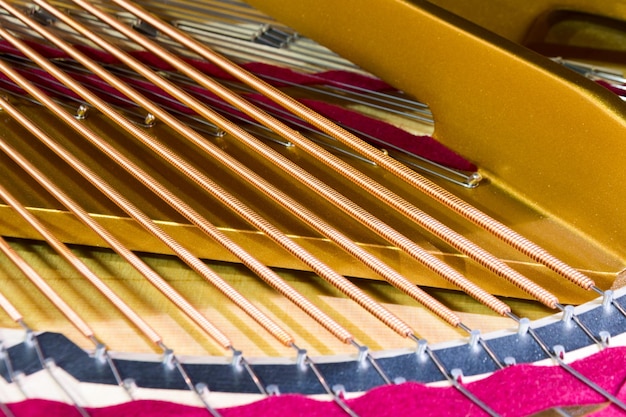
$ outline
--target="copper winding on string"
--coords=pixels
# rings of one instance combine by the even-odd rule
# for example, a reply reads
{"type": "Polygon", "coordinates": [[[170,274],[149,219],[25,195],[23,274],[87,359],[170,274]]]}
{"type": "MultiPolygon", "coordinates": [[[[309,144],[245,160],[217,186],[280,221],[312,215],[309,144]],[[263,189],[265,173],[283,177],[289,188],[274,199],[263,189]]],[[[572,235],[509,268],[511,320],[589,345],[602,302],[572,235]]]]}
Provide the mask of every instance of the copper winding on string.
{"type": "MultiPolygon", "coordinates": [[[[353,284],[312,256],[305,252],[267,222],[264,230],[274,230],[274,236],[278,233],[284,237],[279,239],[282,245],[301,260],[310,265],[316,272],[398,333],[405,336],[413,333],[410,327],[382,306],[374,301],[353,284]]],[[[68,77],[56,69],[22,43],[8,35],[7,40],[17,45],[32,59],[52,74],[59,77],[63,82],[78,93],[86,97],[102,111],[115,119],[118,123],[122,123],[125,129],[143,141],[149,141],[148,146],[163,156],[169,156],[168,160],[178,166],[184,165],[180,158],[171,156],[172,152],[161,146],[155,144],[159,143],[131,124],[92,94],[75,83],[68,77]]],[[[459,322],[455,319],[450,319],[451,313],[444,314],[445,307],[439,303],[435,309],[448,318],[448,321],[459,322]]],[[[242,205],[231,198],[226,201],[240,213],[242,205]]],[[[141,173],[136,177],[146,185],[149,183],[147,174],[141,173]]],[[[28,20],[12,9],[8,9],[20,19],[28,20]]],[[[130,87],[124,86],[124,93],[132,94],[130,87]]],[[[90,67],[99,75],[103,72],[94,66],[90,67]]],[[[258,215],[248,215],[249,220],[258,219],[258,215]]],[[[196,176],[191,178],[198,182],[199,172],[195,171],[196,176]]],[[[124,168],[130,166],[131,162],[127,160],[124,164],[124,168]]],[[[159,112],[160,117],[168,117],[163,112],[159,112]]],[[[46,31],[39,28],[44,35],[49,35],[46,31]]],[[[181,124],[175,118],[171,123],[181,124]]],[[[191,168],[185,166],[184,171],[189,172],[191,168]]],[[[218,189],[217,185],[213,184],[212,189],[218,189]]],[[[223,201],[223,196],[217,195],[223,201]]],[[[348,340],[343,336],[341,340],[348,340]]],[[[133,168],[136,173],[140,171],[133,168]]],[[[100,150],[105,150],[100,145],[100,150]]],[[[59,46],[63,45],[60,40],[59,46]]],[[[116,80],[115,85],[120,82],[116,80]]],[[[119,161],[118,156],[114,158],[119,161]]],[[[72,118],[71,122],[76,123],[72,118]]],[[[149,103],[144,98],[144,102],[149,103]]],[[[95,138],[90,136],[90,140],[95,138]]]]}
{"type": "MultiPolygon", "coordinates": [[[[288,346],[293,343],[292,337],[265,314],[259,310],[242,295],[215,273],[205,264],[164,231],[134,205],[96,175],[87,166],[63,151],[66,159],[73,159],[73,165],[80,173],[128,214],[151,233],[165,244],[195,271],[218,289],[260,324],[282,343],[288,346]]],[[[2,70],[17,84],[51,109],[62,119],[86,138],[92,142],[97,142],[98,136],[84,126],[79,123],[68,113],[33,85],[3,63],[2,70]]],[[[3,29],[0,29],[0,35],[6,39],[13,41],[18,41],[3,29]]],[[[26,50],[26,46],[20,42],[16,42],[22,46],[26,50]]]]}
{"type": "MultiPolygon", "coordinates": [[[[595,286],[594,281],[581,272],[568,265],[552,255],[542,247],[522,236],[508,227],[492,218],[471,205],[438,186],[425,178],[422,177],[423,187],[428,195],[470,220],[481,227],[489,231],[495,235],[532,259],[541,263],[582,288],[588,290],[595,286]]],[[[417,182],[418,178],[414,179],[410,178],[411,182],[417,182]]],[[[409,177],[414,177],[409,173],[407,173],[409,177]]]]}
{"type": "MultiPolygon", "coordinates": [[[[352,339],[350,333],[285,283],[270,270],[248,255],[239,248],[235,248],[233,242],[225,243],[226,247],[238,256],[246,265],[252,265],[255,272],[261,270],[263,279],[294,302],[346,344],[352,339]]],[[[347,281],[329,269],[319,265],[316,269],[327,276],[333,276],[332,282],[366,308],[397,331],[404,335],[410,331],[409,327],[364,294],[356,286],[347,284],[347,281]]],[[[146,174],[137,169],[133,168],[135,177],[154,190],[154,181],[146,174]]],[[[196,213],[195,217],[189,218],[206,231],[209,227],[206,221],[198,223],[200,216],[196,213]]],[[[178,205],[188,207],[167,191],[166,199],[170,201],[178,201],[178,205]]],[[[108,154],[115,153],[114,159],[121,160],[120,155],[109,149],[108,154]]],[[[125,168],[133,164],[127,160],[122,162],[125,168]]],[[[163,197],[165,189],[159,186],[160,193],[163,197]]],[[[283,343],[287,344],[291,342],[287,339],[282,339],[283,343]]],[[[131,123],[126,123],[140,133],[131,123]]],[[[86,91],[80,91],[81,94],[86,95],[86,91]]],[[[51,73],[56,73],[52,69],[48,68],[51,73]]],[[[224,244],[225,236],[220,243],[224,244]]],[[[211,230],[218,231],[213,226],[211,230]]],[[[15,40],[8,36],[6,39],[15,40]]],[[[77,123],[72,118],[72,123],[77,123]]],[[[30,57],[34,59],[35,55],[30,57]]]]}
{"type": "MultiPolygon", "coordinates": [[[[497,258],[423,212],[352,167],[342,161],[229,90],[206,77],[152,42],[142,37],[120,23],[81,0],[72,0],[77,4],[151,51],[225,100],[300,146],[319,161],[323,163],[407,216],[463,253],[531,295],[549,307],[554,308],[558,300],[555,296],[517,272],[497,258]]],[[[430,269],[439,274],[500,314],[505,314],[510,310],[506,305],[489,294],[397,232],[390,228],[330,187],[318,180],[284,157],[248,135],[242,135],[227,121],[222,121],[209,112],[196,100],[177,91],[153,74],[140,71],[143,75],[186,104],[256,150],[261,155],[278,165],[295,178],[306,184],[325,198],[380,235],[402,249],[430,269]]],[[[107,48],[104,42],[97,42],[96,36],[84,30],[83,34],[138,71],[137,65],[133,65],[132,59],[111,48],[107,48]]],[[[56,15],[60,19],[64,19],[65,23],[72,25],[66,16],[56,15]]],[[[38,2],[45,8],[43,0],[38,2]]],[[[396,278],[391,278],[392,285],[396,278]]]]}
{"type": "MultiPolygon", "coordinates": [[[[415,298],[424,303],[441,317],[453,325],[457,325],[460,321],[454,316],[450,316],[449,311],[440,305],[433,305],[431,301],[429,307],[429,301],[424,302],[424,294],[419,292],[415,287],[410,284],[408,285],[405,283],[400,284],[404,286],[404,291],[408,293],[415,298]]],[[[465,287],[466,291],[471,295],[493,308],[501,314],[505,314],[510,310],[506,304],[502,303],[494,297],[475,286],[469,288],[465,287]],[[481,290],[483,294],[480,294],[481,290]]],[[[349,291],[354,291],[351,289],[347,289],[345,285],[339,286],[344,292],[349,291]]],[[[398,281],[390,281],[398,287],[398,281]]],[[[360,296],[357,300],[364,300],[360,296]]],[[[363,305],[363,301],[356,301],[363,305]]],[[[442,262],[441,265],[445,265],[442,262]]],[[[372,309],[370,306],[370,312],[372,309]]]]}
{"type": "MultiPolygon", "coordinates": [[[[98,224],[92,220],[88,214],[75,203],[59,191],[52,182],[39,182],[46,187],[55,187],[47,189],[83,221],[101,236],[114,249],[125,255],[125,258],[134,260],[131,263],[169,298],[174,302],[206,331],[226,348],[232,346],[226,337],[216,328],[202,316],[161,278],[156,274],[144,263],[98,224]]],[[[13,113],[12,116],[38,138],[63,158],[65,151],[56,145],[48,135],[38,128],[29,120],[19,113],[13,113]]],[[[2,61],[0,59],[0,69],[6,74],[13,77],[16,82],[19,80],[25,82],[20,86],[26,90],[30,87],[28,81],[23,79],[2,61]]],[[[8,112],[12,110],[17,111],[5,102],[5,108],[8,112]]],[[[92,172],[81,163],[77,162],[85,172],[92,172]]],[[[124,203],[131,204],[122,197],[118,195],[124,203]]],[[[39,99],[47,99],[44,94],[39,99]]],[[[42,178],[41,173],[38,179],[42,178]]]]}
{"type": "MultiPolygon", "coordinates": [[[[177,208],[185,207],[187,217],[202,229],[210,234],[223,244],[256,272],[267,282],[298,305],[346,344],[353,338],[347,331],[306,299],[290,287],[269,269],[244,252],[230,241],[214,227],[204,220],[196,213],[189,217],[190,208],[162,187],[158,187],[158,194],[169,202],[174,202],[177,208]]],[[[364,294],[355,286],[343,284],[340,288],[367,308],[388,324],[392,325],[402,334],[406,334],[410,328],[404,324],[397,325],[401,322],[364,294]]],[[[338,286],[346,280],[306,254],[299,255],[309,263],[314,265],[316,269],[327,276],[332,276],[331,282],[338,286]]],[[[133,175],[154,191],[156,182],[145,173],[134,166],[133,175]]],[[[109,147],[106,153],[122,163],[125,168],[135,165],[127,160],[122,160],[121,156],[109,147]]],[[[133,129],[133,133],[144,138],[148,136],[127,121],[124,125],[133,129]]],[[[230,205],[243,207],[243,205],[231,197],[230,205]]],[[[100,102],[99,107],[110,115],[114,111],[101,108],[104,103],[100,102]]],[[[30,57],[40,62],[40,58],[33,55],[30,57]]],[[[81,95],[88,95],[86,91],[80,90],[81,95]]],[[[175,158],[179,165],[183,162],[179,158],[175,158]]],[[[52,68],[48,68],[51,73],[56,73],[52,68]]],[[[116,116],[117,120],[124,119],[116,116]]],[[[162,150],[166,148],[156,147],[162,150]]],[[[213,188],[219,188],[214,184],[213,188]]]]}
{"type": "MultiPolygon", "coordinates": [[[[286,94],[275,88],[194,39],[145,11],[140,7],[123,0],[111,0],[116,4],[125,9],[193,51],[221,68],[242,82],[248,85],[324,132],[330,135],[361,155],[387,170],[465,218],[483,228],[532,259],[543,264],[582,288],[589,289],[594,286],[594,282],[587,276],[561,261],[539,246],[441,187],[365,142],[286,94]]],[[[548,306],[553,303],[545,294],[538,294],[548,306]]],[[[325,155],[320,161],[325,162],[329,155],[325,155]]]]}
{"type": "MultiPolygon", "coordinates": [[[[219,160],[250,182],[258,189],[290,211],[368,266],[392,284],[423,304],[453,326],[459,325],[460,319],[449,310],[386,265],[364,251],[342,234],[288,196],[242,165],[225,156],[220,156],[219,160]]],[[[412,242],[386,226],[379,226],[377,230],[384,228],[386,232],[378,232],[395,244],[412,254],[418,260],[500,314],[506,314],[510,309],[503,303],[466,279],[447,265],[412,242]]],[[[140,44],[200,83],[209,82],[212,90],[221,87],[158,45],[147,39],[115,19],[91,5],[82,1],[74,1],[79,5],[129,38],[140,44]]],[[[364,210],[296,165],[284,159],[279,164],[290,172],[296,172],[293,176],[302,181],[363,223],[369,225],[382,223],[364,210]]],[[[234,126],[227,121],[217,120],[211,119],[226,131],[237,133],[234,126]]],[[[187,100],[186,104],[204,114],[208,113],[199,108],[197,102],[187,100]]],[[[206,149],[205,141],[189,138],[198,145],[206,149]]],[[[213,156],[224,153],[215,148],[207,151],[213,156]]],[[[257,150],[269,159],[267,147],[257,150]]],[[[57,16],[69,24],[68,16],[57,16]]],[[[238,97],[229,90],[224,90],[226,94],[238,97]]],[[[187,137],[193,132],[180,131],[187,137]]],[[[259,143],[254,139],[244,139],[248,142],[252,141],[259,143]]],[[[159,83],[171,93],[171,89],[159,83]]],[[[151,107],[149,110],[159,111],[151,107]]],[[[104,43],[99,44],[104,47],[104,43]]]]}
{"type": "MultiPolygon", "coordinates": [[[[0,139],[0,148],[23,169],[30,175],[80,220],[104,240],[117,253],[127,261],[153,285],[175,304],[207,334],[213,338],[217,343],[225,349],[229,349],[232,345],[228,338],[199,312],[161,277],[138,257],[98,223],[79,205],[50,180],[46,177],[24,157],[0,139]]],[[[0,97],[0,103],[5,111],[35,136],[47,144],[52,142],[51,138],[5,100],[0,97]]],[[[159,345],[162,341],[161,337],[152,330],[150,326],[145,323],[143,319],[130,310],[123,309],[123,313],[141,330],[144,335],[155,344],[159,345]]],[[[5,65],[0,60],[0,69],[5,65]]]]}
{"type": "MultiPolygon", "coordinates": [[[[248,180],[258,189],[282,205],[355,256],[395,286],[417,300],[450,324],[456,326],[461,321],[455,314],[384,264],[358,248],[355,244],[261,178],[226,156],[217,148],[209,144],[170,116],[148,101],[133,97],[138,102],[196,144],[206,150],[212,155],[248,180]]],[[[276,162],[290,173],[297,172],[294,176],[367,225],[375,224],[374,228],[379,234],[405,250],[432,270],[440,274],[472,296],[503,316],[511,310],[507,305],[471,282],[450,267],[386,225],[349,200],[283,157],[276,162]]],[[[248,143],[269,160],[276,160],[276,154],[237,126],[204,108],[196,101],[164,85],[162,80],[148,69],[144,68],[118,49],[113,47],[42,1],[41,6],[129,65],[172,94],[177,96],[192,108],[209,117],[221,127],[248,143]]],[[[103,72],[89,60],[85,61],[75,52],[74,57],[125,94],[129,95],[131,89],[127,86],[118,86],[119,81],[107,73],[103,72]]],[[[156,152],[172,161],[160,147],[150,146],[156,152]]],[[[195,176],[191,178],[199,184],[202,180],[202,174],[196,171],[195,176]]],[[[266,227],[251,222],[273,236],[266,227]]],[[[105,15],[97,14],[103,20],[110,21],[105,15]]],[[[229,206],[245,216],[238,207],[229,206]]],[[[84,7],[91,11],[93,8],[84,3],[84,7]]],[[[183,172],[190,172],[190,168],[184,168],[183,172]]],[[[151,50],[155,51],[159,49],[155,45],[151,50]]],[[[345,285],[339,285],[345,292],[345,285]]],[[[171,163],[178,163],[177,158],[171,163]]],[[[127,36],[132,37],[132,31],[127,36]]]]}
{"type": "MultiPolygon", "coordinates": [[[[106,183],[102,182],[92,171],[79,161],[74,161],[80,168],[79,172],[130,216],[166,245],[201,276],[213,285],[254,319],[271,334],[283,343],[288,346],[293,342],[292,337],[266,315],[257,308],[200,260],[164,231],[134,205],[106,183]]],[[[19,80],[18,75],[2,65],[0,67],[4,73],[13,79],[21,87],[47,106],[50,106],[57,115],[72,127],[78,127],[82,134],[89,135],[94,134],[86,129],[82,129],[81,125],[75,126],[76,120],[62,108],[44,96],[25,80],[19,80]]]]}

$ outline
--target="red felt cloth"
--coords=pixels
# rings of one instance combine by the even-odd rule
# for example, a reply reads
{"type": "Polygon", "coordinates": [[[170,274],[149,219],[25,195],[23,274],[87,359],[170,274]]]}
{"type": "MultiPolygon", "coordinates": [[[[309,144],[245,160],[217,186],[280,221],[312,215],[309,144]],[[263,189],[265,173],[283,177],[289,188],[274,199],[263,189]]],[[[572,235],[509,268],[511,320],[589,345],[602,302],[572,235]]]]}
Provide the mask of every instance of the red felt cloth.
{"type": "Polygon", "coordinates": [[[387,123],[344,108],[339,106],[316,100],[302,99],[303,103],[317,112],[347,128],[354,128],[372,137],[365,140],[382,148],[394,147],[405,151],[411,154],[420,156],[434,162],[456,169],[468,171],[475,171],[478,167],[444,146],[428,135],[414,135],[404,130],[387,123]]]}
{"type": "Polygon", "coordinates": [[[626,86],[619,87],[610,83],[601,80],[597,80],[596,83],[604,87],[614,93],[620,96],[626,96],[626,86]]]}
{"type": "MultiPolygon", "coordinates": [[[[483,380],[467,384],[468,389],[504,417],[523,417],[552,407],[563,406],[600,404],[607,402],[604,398],[577,380],[557,366],[543,367],[528,365],[519,365],[502,370],[483,380]]],[[[415,383],[404,384],[377,388],[358,398],[346,401],[360,417],[390,417],[409,415],[435,417],[479,417],[485,414],[453,388],[434,388],[415,383]]],[[[224,417],[244,417],[253,416],[276,417],[296,416],[307,417],[345,417],[345,413],[333,402],[323,402],[296,395],[285,395],[271,397],[248,405],[219,410],[224,417]]],[[[611,348],[574,363],[573,367],[622,400],[626,402],[626,348],[611,348]]],[[[204,417],[208,415],[205,409],[155,401],[137,401],[109,407],[88,410],[92,417],[204,417]]],[[[8,405],[17,416],[44,417],[70,417],[78,414],[72,406],[44,400],[30,400],[8,405]]],[[[612,405],[595,413],[593,417],[617,417],[625,414],[616,407],[612,405]]]]}

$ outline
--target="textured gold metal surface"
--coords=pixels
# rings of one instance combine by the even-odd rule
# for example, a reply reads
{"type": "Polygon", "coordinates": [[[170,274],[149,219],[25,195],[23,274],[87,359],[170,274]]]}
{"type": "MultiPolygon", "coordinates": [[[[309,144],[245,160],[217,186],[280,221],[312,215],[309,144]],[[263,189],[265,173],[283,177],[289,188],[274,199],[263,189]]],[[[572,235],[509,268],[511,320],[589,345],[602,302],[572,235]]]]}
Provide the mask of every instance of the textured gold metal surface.
{"type": "Polygon", "coordinates": [[[533,25],[542,17],[559,12],[577,12],[614,19],[622,20],[626,18],[626,1],[620,0],[591,2],[586,0],[537,0],[520,3],[514,0],[499,0],[484,2],[477,0],[465,0],[461,1],[447,0],[430,0],[430,2],[467,19],[472,22],[501,36],[518,43],[523,43],[533,25]]]}
{"type": "MultiPolygon", "coordinates": [[[[548,59],[426,1],[320,1],[312,8],[308,2],[292,2],[288,9],[277,1],[253,1],[249,3],[322,43],[361,66],[428,104],[435,115],[435,136],[480,166],[497,193],[503,192],[536,209],[540,216],[561,223],[575,235],[583,236],[623,260],[625,245],[621,237],[626,229],[626,219],[620,190],[626,176],[622,166],[622,156],[626,150],[625,106],[617,97],[590,81],[562,68],[548,59]]],[[[539,8],[519,6],[523,11],[519,21],[524,22],[524,16],[537,16],[539,8]]],[[[504,219],[508,216],[495,204],[487,210],[504,219]]],[[[623,9],[623,2],[612,2],[616,15],[623,9]]],[[[505,222],[516,228],[515,219],[505,222]]],[[[577,252],[585,249],[573,246],[577,252]]]]}

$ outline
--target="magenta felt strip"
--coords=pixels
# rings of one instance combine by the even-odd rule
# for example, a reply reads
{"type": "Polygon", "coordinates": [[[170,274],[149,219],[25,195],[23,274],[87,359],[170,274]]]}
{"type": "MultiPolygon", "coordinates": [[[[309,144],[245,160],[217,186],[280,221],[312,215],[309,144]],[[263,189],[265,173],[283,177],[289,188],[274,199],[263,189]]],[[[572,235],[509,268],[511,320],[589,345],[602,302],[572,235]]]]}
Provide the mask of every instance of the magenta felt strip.
{"type": "Polygon", "coordinates": [[[370,136],[367,141],[382,148],[389,147],[383,141],[395,147],[403,150],[411,154],[418,155],[432,161],[449,167],[467,171],[477,170],[476,166],[444,146],[430,136],[424,135],[414,135],[390,124],[362,114],[358,112],[349,110],[339,106],[316,100],[302,99],[302,103],[328,118],[333,120],[346,127],[358,130],[370,136]],[[380,141],[371,138],[381,138],[380,141]]]}
{"type": "MultiPolygon", "coordinates": [[[[468,171],[477,170],[476,166],[442,145],[431,137],[426,135],[418,136],[396,127],[388,123],[362,114],[358,112],[325,102],[311,99],[299,99],[303,104],[348,129],[360,132],[360,136],[368,135],[362,139],[376,146],[384,148],[394,147],[443,165],[452,168],[468,171]]],[[[266,97],[256,94],[245,95],[246,97],[272,110],[280,110],[281,108],[266,97]]],[[[287,123],[293,123],[299,119],[290,115],[280,117],[287,123]]]]}
{"type": "MultiPolygon", "coordinates": [[[[524,417],[552,407],[600,404],[607,402],[604,398],[577,380],[557,366],[516,365],[497,372],[487,378],[466,385],[468,389],[503,417],[524,417]]],[[[358,398],[346,401],[360,417],[426,416],[431,417],[483,417],[483,412],[453,388],[434,388],[415,383],[407,383],[399,385],[386,386],[375,389],[358,398]]],[[[332,402],[319,401],[296,395],[284,395],[267,398],[248,405],[218,410],[225,417],[246,417],[253,416],[276,417],[294,416],[307,417],[345,417],[345,413],[332,402]]],[[[574,363],[573,367],[622,400],[626,400],[626,347],[608,349],[574,363]]],[[[158,401],[136,401],[108,407],[88,409],[92,417],[175,417],[206,417],[205,409],[158,401]]],[[[8,405],[17,416],[45,417],[67,417],[77,414],[72,406],[55,402],[40,400],[29,400],[8,405]]],[[[624,415],[616,406],[609,406],[594,414],[594,417],[615,417],[624,415]]]]}
{"type": "MultiPolygon", "coordinates": [[[[260,76],[268,76],[283,79],[289,83],[308,85],[343,85],[378,91],[393,90],[389,85],[378,79],[364,75],[350,72],[337,70],[322,72],[315,74],[306,74],[289,69],[269,64],[252,62],[242,64],[243,68],[260,76]]],[[[208,75],[227,80],[234,80],[234,78],[214,64],[199,59],[183,58],[187,63],[208,75]]],[[[128,53],[146,64],[161,70],[168,71],[176,70],[172,66],[148,51],[131,51],[128,53]]],[[[92,47],[81,45],[74,45],[75,48],[96,61],[105,64],[121,64],[116,58],[108,53],[92,47]]],[[[23,40],[26,44],[39,53],[49,59],[70,58],[66,53],[55,47],[27,40],[23,40]]],[[[24,57],[24,54],[5,40],[0,40],[0,52],[24,57]]],[[[276,86],[281,86],[280,82],[276,82],[276,86]]]]}
{"type": "Polygon", "coordinates": [[[622,88],[620,88],[609,83],[605,81],[598,80],[597,83],[598,84],[604,87],[615,94],[620,95],[618,96],[626,97],[626,86],[622,88]]]}

